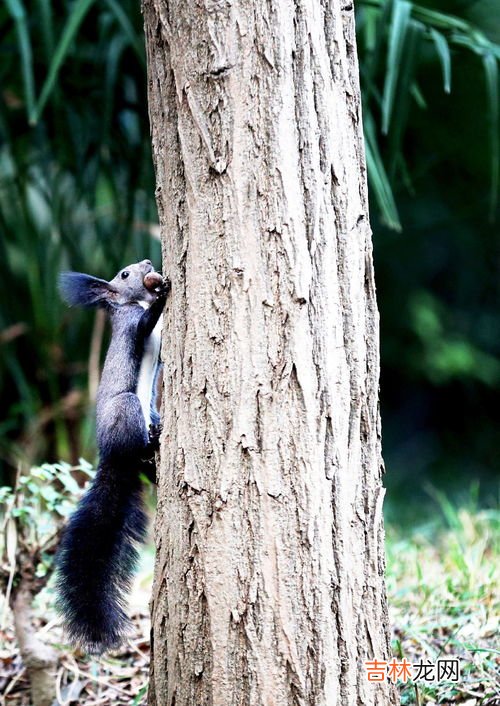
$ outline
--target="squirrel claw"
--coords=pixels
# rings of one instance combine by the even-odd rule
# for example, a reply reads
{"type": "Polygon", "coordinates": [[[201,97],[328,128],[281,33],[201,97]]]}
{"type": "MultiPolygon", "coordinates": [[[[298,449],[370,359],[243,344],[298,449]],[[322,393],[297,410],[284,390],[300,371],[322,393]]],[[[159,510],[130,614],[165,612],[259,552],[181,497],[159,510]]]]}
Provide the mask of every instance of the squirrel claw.
{"type": "Polygon", "coordinates": [[[152,449],[157,450],[159,449],[159,444],[161,432],[162,429],[161,424],[150,424],[148,434],[149,445],[152,449]]]}
{"type": "Polygon", "coordinates": [[[170,280],[166,277],[164,277],[162,283],[156,288],[156,292],[159,297],[166,297],[169,293],[171,288],[171,284],[170,280]]]}

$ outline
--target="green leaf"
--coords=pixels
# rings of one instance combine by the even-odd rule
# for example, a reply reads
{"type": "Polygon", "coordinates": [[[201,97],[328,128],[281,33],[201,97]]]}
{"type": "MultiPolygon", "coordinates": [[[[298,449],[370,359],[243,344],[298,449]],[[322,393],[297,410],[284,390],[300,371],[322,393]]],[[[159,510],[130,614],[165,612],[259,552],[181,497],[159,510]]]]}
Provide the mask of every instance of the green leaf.
{"type": "Polygon", "coordinates": [[[415,100],[419,108],[423,109],[421,110],[427,109],[427,102],[425,98],[420,89],[419,85],[415,81],[410,88],[410,92],[412,96],[415,100]]]}
{"type": "Polygon", "coordinates": [[[492,42],[481,32],[472,26],[468,26],[468,32],[463,34],[461,33],[453,32],[450,36],[450,40],[453,44],[467,48],[471,51],[482,57],[488,53],[500,60],[500,45],[492,42]]]}
{"type": "Polygon", "coordinates": [[[427,25],[437,27],[445,31],[454,31],[466,33],[471,30],[471,26],[467,21],[450,14],[437,11],[418,5],[414,5],[414,17],[427,25]]]}
{"type": "Polygon", "coordinates": [[[140,41],[138,35],[120,4],[115,0],[105,0],[106,3],[115,17],[115,18],[120,25],[124,33],[128,38],[142,65],[145,65],[145,50],[143,42],[140,41]]]}
{"type": "Polygon", "coordinates": [[[51,486],[40,487],[40,495],[49,503],[54,503],[60,497],[58,492],[51,486]]]}
{"type": "Polygon", "coordinates": [[[13,508],[12,512],[11,513],[13,517],[24,518],[29,516],[33,516],[36,514],[34,508],[30,507],[19,507],[17,508],[13,508]]]}
{"type": "Polygon", "coordinates": [[[51,0],[38,0],[38,3],[41,20],[41,32],[43,39],[44,47],[46,55],[49,60],[53,53],[54,49],[54,40],[52,6],[51,0]]]}
{"type": "Polygon", "coordinates": [[[36,569],[35,574],[37,578],[42,578],[46,576],[48,572],[48,567],[44,564],[41,562],[37,565],[36,569]]]}
{"type": "MultiPolygon", "coordinates": [[[[106,141],[109,141],[109,134],[112,124],[113,109],[117,92],[117,87],[121,58],[127,43],[126,37],[121,34],[113,37],[109,43],[107,55],[106,69],[105,90],[104,92],[105,98],[102,117],[103,125],[103,131],[106,141]]],[[[109,200],[111,203],[115,196],[113,192],[113,187],[107,174],[100,175],[96,184],[96,207],[99,208],[97,201],[103,183],[106,183],[107,189],[110,195],[109,200]]],[[[107,208],[108,204],[104,207],[107,208]]]]}
{"type": "Polygon", "coordinates": [[[402,57],[405,47],[406,36],[411,15],[412,5],[406,0],[394,0],[389,36],[389,46],[387,58],[387,64],[382,105],[382,132],[387,135],[390,126],[391,116],[393,111],[400,66],[402,57]]]}
{"type": "Polygon", "coordinates": [[[34,124],[38,121],[56,83],[60,69],[69,51],[80,26],[95,0],[77,0],[75,3],[69,16],[56,49],[37,103],[30,122],[34,124]]]}
{"type": "Polygon", "coordinates": [[[92,464],[91,464],[83,458],[78,458],[78,464],[77,470],[81,471],[91,478],[95,476],[96,472],[92,464]]]}
{"type": "Polygon", "coordinates": [[[28,120],[31,122],[35,107],[35,95],[33,65],[33,60],[31,44],[26,13],[22,4],[21,0],[5,0],[7,8],[15,23],[18,40],[19,51],[21,56],[21,63],[28,120]]]}
{"type": "Polygon", "coordinates": [[[147,692],[148,687],[147,683],[140,688],[131,705],[132,706],[138,706],[142,703],[145,696],[147,692]]]}
{"type": "Polygon", "coordinates": [[[444,36],[439,32],[433,28],[430,29],[430,34],[433,40],[437,54],[440,60],[443,72],[444,91],[447,93],[451,93],[451,60],[449,46],[444,36]]]}
{"type": "Polygon", "coordinates": [[[66,491],[67,491],[72,495],[78,495],[80,491],[78,484],[72,476],[68,474],[61,474],[58,478],[64,487],[66,491]]]}
{"type": "Polygon", "coordinates": [[[405,131],[411,106],[412,90],[415,83],[416,66],[418,62],[419,54],[420,40],[424,33],[424,27],[421,22],[410,20],[407,25],[404,52],[399,59],[399,86],[397,108],[394,112],[392,119],[389,137],[389,147],[386,162],[389,176],[392,181],[396,179],[404,161],[402,146],[405,131]]]}
{"type": "Polygon", "coordinates": [[[401,225],[391,186],[379,151],[376,137],[374,121],[370,113],[365,111],[364,118],[365,148],[369,182],[370,185],[381,212],[383,220],[390,228],[399,231],[401,230],[401,225]]]}
{"type": "Polygon", "coordinates": [[[485,71],[488,106],[489,110],[489,124],[491,159],[491,176],[490,199],[490,219],[493,220],[498,201],[499,171],[500,145],[499,147],[499,109],[498,102],[499,98],[498,89],[498,64],[496,58],[491,53],[487,53],[483,58],[483,66],[485,71]]]}
{"type": "Polygon", "coordinates": [[[363,22],[361,28],[360,28],[363,33],[365,46],[368,53],[374,51],[377,43],[377,28],[379,13],[375,8],[367,7],[363,8],[362,17],[363,22]]]}
{"type": "Polygon", "coordinates": [[[69,517],[75,509],[74,503],[67,500],[56,504],[55,504],[53,509],[57,513],[62,517],[69,517]]]}
{"type": "Polygon", "coordinates": [[[13,493],[12,494],[12,490],[13,489],[8,486],[4,486],[0,487],[0,503],[2,504],[6,504],[7,500],[11,498],[13,493]]]}

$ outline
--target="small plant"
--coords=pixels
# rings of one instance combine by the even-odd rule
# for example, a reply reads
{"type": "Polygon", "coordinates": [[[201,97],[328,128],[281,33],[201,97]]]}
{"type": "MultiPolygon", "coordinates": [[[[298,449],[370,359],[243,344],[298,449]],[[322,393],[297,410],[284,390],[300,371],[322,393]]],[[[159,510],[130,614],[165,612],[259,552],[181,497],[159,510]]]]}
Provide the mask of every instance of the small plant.
{"type": "Polygon", "coordinates": [[[0,487],[0,505],[3,509],[0,524],[1,555],[0,570],[0,582],[3,586],[5,598],[2,611],[1,629],[4,629],[9,605],[13,613],[15,632],[22,658],[30,679],[33,706],[43,706],[51,704],[55,698],[55,674],[59,656],[52,646],[44,643],[36,633],[32,604],[35,597],[45,586],[54,569],[54,557],[64,523],[84,489],[75,478],[75,473],[79,473],[84,479],[93,477],[94,473],[90,465],[81,459],[79,466],[72,466],[66,463],[46,464],[31,469],[27,475],[19,475],[14,488],[0,487]]]}

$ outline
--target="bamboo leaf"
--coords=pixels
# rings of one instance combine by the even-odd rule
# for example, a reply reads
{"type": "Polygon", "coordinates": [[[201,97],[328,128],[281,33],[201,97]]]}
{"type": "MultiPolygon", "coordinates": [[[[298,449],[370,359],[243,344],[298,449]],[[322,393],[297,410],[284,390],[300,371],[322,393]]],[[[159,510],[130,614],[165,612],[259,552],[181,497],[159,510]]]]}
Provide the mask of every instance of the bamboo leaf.
{"type": "Polygon", "coordinates": [[[451,57],[448,43],[443,35],[432,27],[430,30],[430,34],[433,40],[436,50],[436,52],[440,60],[443,72],[444,91],[447,93],[451,93],[451,57]]]}
{"type": "Polygon", "coordinates": [[[82,22],[93,4],[96,0],[77,0],[75,3],[69,16],[56,49],[37,103],[30,122],[36,123],[39,119],[54,87],[56,83],[60,69],[71,47],[72,42],[75,37],[82,22]]]}
{"type": "Polygon", "coordinates": [[[498,86],[498,64],[496,58],[490,53],[483,55],[483,66],[485,71],[487,95],[489,114],[489,125],[491,156],[491,175],[490,198],[490,218],[493,219],[498,200],[499,172],[500,144],[499,146],[499,110],[498,101],[499,97],[498,86]]]}
{"type": "Polygon", "coordinates": [[[406,36],[411,14],[412,7],[411,3],[406,0],[395,0],[391,17],[391,22],[389,34],[389,47],[387,59],[387,64],[382,107],[382,132],[387,135],[389,129],[393,110],[399,73],[399,69],[405,45],[406,36]]]}
{"type": "Polygon", "coordinates": [[[103,133],[107,142],[111,127],[111,123],[116,90],[116,86],[119,67],[119,63],[126,45],[126,39],[123,35],[119,35],[112,38],[109,44],[107,64],[106,62],[105,97],[103,116],[103,133]]]}
{"type": "Polygon", "coordinates": [[[500,45],[495,44],[486,39],[485,37],[476,33],[472,36],[453,33],[451,37],[451,40],[454,44],[465,47],[477,54],[482,55],[488,52],[500,60],[500,45]]]}
{"type": "Polygon", "coordinates": [[[388,227],[401,232],[401,225],[391,186],[379,151],[376,137],[375,126],[373,119],[370,113],[365,112],[364,119],[365,148],[369,182],[381,212],[383,220],[388,227]]]}
{"type": "Polygon", "coordinates": [[[18,41],[19,50],[21,57],[21,64],[27,113],[28,120],[31,122],[35,106],[35,93],[32,50],[28,27],[27,16],[21,0],[5,0],[7,8],[15,24],[18,41]]]}
{"type": "Polygon", "coordinates": [[[467,33],[471,30],[471,25],[466,21],[453,15],[441,12],[424,7],[420,5],[414,5],[414,17],[429,26],[436,27],[445,31],[455,31],[467,33]]]}
{"type": "Polygon", "coordinates": [[[388,167],[388,172],[391,180],[396,178],[396,174],[402,159],[402,144],[410,110],[413,86],[415,85],[415,68],[418,63],[420,40],[424,33],[424,26],[419,22],[412,20],[407,23],[405,46],[404,52],[399,59],[399,86],[397,106],[392,118],[389,136],[389,148],[386,163],[388,167]]]}
{"type": "Polygon", "coordinates": [[[423,110],[427,109],[427,102],[418,84],[415,81],[410,88],[410,92],[412,96],[415,100],[419,108],[423,110]]]}
{"type": "Polygon", "coordinates": [[[145,52],[143,43],[139,39],[138,35],[120,4],[115,0],[105,0],[106,3],[124,32],[142,64],[145,65],[145,52]]]}
{"type": "Polygon", "coordinates": [[[38,0],[39,11],[41,20],[41,33],[43,37],[44,48],[46,55],[49,60],[53,53],[54,49],[54,37],[53,24],[52,5],[51,0],[38,0]]]}

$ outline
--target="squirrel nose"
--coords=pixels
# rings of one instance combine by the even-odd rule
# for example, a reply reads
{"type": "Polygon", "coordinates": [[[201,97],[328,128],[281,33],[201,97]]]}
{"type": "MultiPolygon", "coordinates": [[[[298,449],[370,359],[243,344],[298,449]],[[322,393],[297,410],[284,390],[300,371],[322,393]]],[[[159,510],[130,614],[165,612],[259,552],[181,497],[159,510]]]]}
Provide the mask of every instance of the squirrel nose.
{"type": "Polygon", "coordinates": [[[152,267],[152,263],[151,260],[147,259],[145,259],[139,264],[147,266],[152,267]]]}

